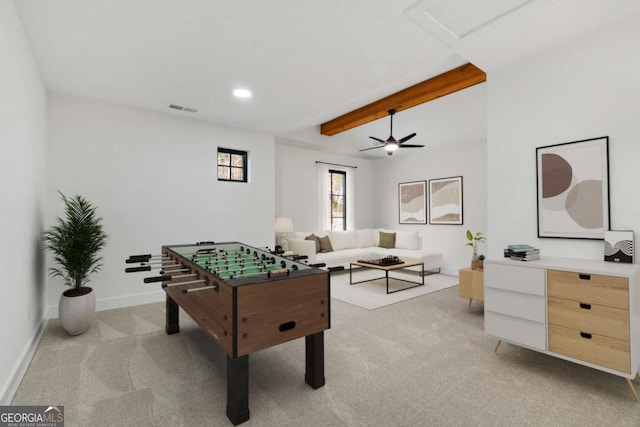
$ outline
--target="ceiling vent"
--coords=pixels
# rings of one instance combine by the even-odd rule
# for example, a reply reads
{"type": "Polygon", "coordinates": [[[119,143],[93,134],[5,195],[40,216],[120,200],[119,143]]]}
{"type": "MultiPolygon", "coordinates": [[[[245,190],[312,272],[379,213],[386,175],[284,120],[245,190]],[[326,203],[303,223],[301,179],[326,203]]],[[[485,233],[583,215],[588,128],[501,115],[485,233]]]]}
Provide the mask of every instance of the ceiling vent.
{"type": "Polygon", "coordinates": [[[486,27],[521,8],[534,0],[494,0],[490,2],[473,0],[422,0],[406,10],[405,14],[410,18],[450,47],[454,47],[464,38],[486,27]]]}
{"type": "Polygon", "coordinates": [[[198,110],[193,108],[185,107],[179,105],[171,104],[170,103],[169,108],[192,113],[196,113],[198,110]]]}

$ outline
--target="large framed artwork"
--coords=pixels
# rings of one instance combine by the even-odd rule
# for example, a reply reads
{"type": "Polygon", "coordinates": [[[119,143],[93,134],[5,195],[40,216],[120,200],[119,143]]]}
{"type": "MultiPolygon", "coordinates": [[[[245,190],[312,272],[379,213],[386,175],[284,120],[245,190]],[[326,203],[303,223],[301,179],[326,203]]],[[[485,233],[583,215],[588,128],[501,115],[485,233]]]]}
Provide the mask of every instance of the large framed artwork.
{"type": "Polygon", "coordinates": [[[589,239],[604,239],[604,232],[609,229],[609,185],[608,162],[608,137],[595,138],[536,148],[537,184],[538,237],[589,239]]]}
{"type": "Polygon", "coordinates": [[[427,224],[426,207],[426,181],[414,181],[416,182],[399,183],[399,224],[427,224]]]}
{"type": "Polygon", "coordinates": [[[458,225],[463,224],[463,180],[461,175],[456,177],[442,178],[429,180],[429,224],[451,224],[458,225]]]}

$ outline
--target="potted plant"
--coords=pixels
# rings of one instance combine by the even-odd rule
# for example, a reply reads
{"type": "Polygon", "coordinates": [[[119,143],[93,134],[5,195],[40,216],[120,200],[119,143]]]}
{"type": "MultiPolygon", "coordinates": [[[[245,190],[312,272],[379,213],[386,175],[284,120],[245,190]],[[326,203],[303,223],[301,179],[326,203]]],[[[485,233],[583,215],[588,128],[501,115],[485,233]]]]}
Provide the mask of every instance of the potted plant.
{"type": "Polygon", "coordinates": [[[476,232],[474,235],[470,230],[466,230],[466,235],[468,242],[465,246],[471,246],[473,249],[473,253],[472,257],[471,268],[474,270],[478,269],[478,260],[477,247],[478,243],[484,243],[486,240],[482,232],[476,232]]]}
{"type": "Polygon", "coordinates": [[[483,263],[485,259],[485,256],[482,254],[478,256],[478,268],[482,270],[483,268],[483,263]]]}
{"type": "Polygon", "coordinates": [[[59,192],[65,206],[65,218],[57,218],[57,223],[44,233],[46,248],[54,254],[54,258],[59,267],[50,267],[50,277],[62,277],[65,285],[70,286],[61,296],[59,304],[59,315],[63,328],[71,335],[80,335],[88,329],[92,316],[95,311],[95,298],[92,288],[87,286],[91,274],[100,271],[101,267],[99,253],[106,243],[107,237],[102,226],[102,219],[96,215],[96,207],[79,194],[69,198],[59,192]]]}

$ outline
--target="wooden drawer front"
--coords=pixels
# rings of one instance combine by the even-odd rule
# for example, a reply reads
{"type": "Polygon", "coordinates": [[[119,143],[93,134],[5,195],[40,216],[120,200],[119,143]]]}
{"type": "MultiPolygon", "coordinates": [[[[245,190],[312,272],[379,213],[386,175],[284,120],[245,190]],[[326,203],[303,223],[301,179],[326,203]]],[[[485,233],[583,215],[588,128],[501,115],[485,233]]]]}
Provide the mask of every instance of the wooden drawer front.
{"type": "Polygon", "coordinates": [[[592,333],[625,341],[629,341],[629,311],[623,309],[593,304],[581,303],[577,301],[562,299],[549,296],[548,301],[548,323],[578,330],[593,332],[592,333]]]}
{"type": "Polygon", "coordinates": [[[604,305],[629,310],[628,293],[628,279],[623,277],[596,275],[594,274],[582,276],[590,278],[588,280],[582,279],[580,273],[554,270],[547,270],[547,291],[549,296],[557,297],[565,299],[569,299],[586,303],[604,305]]]}
{"type": "Polygon", "coordinates": [[[545,298],[541,296],[525,294],[517,292],[506,291],[501,289],[485,288],[485,310],[488,310],[533,321],[545,323],[545,298]]]}
{"type": "Polygon", "coordinates": [[[486,263],[484,271],[484,282],[485,288],[490,287],[543,296],[545,295],[545,270],[536,268],[486,263]]]}
{"type": "Polygon", "coordinates": [[[630,372],[630,346],[629,342],[606,337],[592,333],[590,339],[580,335],[587,332],[555,325],[549,325],[548,337],[549,341],[549,351],[553,352],[629,374],[630,372]]]}
{"type": "Polygon", "coordinates": [[[485,333],[486,333],[505,340],[543,351],[546,350],[546,328],[544,323],[535,322],[498,313],[487,311],[485,305],[485,333]]]}

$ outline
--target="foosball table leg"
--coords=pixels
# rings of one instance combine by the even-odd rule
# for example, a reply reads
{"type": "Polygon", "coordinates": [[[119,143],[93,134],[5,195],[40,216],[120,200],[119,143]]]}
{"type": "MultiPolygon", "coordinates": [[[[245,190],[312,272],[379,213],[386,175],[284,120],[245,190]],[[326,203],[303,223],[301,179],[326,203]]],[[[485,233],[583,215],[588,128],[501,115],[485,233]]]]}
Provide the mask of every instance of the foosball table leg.
{"type": "Polygon", "coordinates": [[[249,380],[248,382],[249,355],[235,358],[227,355],[227,405],[226,410],[227,416],[234,426],[249,420],[249,380]]]}
{"type": "Polygon", "coordinates": [[[324,336],[323,332],[319,332],[305,337],[306,365],[305,382],[314,389],[317,389],[325,385],[324,368],[324,336]]]}
{"type": "Polygon", "coordinates": [[[166,298],[166,323],[165,330],[167,334],[174,334],[180,332],[179,323],[179,306],[167,293],[166,298]]]}

